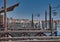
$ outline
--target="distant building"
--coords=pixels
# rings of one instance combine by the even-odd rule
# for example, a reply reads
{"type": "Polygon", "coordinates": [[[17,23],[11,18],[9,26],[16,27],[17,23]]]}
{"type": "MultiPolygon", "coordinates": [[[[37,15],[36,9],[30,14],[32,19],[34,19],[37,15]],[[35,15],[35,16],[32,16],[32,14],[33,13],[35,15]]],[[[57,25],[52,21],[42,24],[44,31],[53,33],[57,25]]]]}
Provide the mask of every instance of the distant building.
{"type": "MultiPolygon", "coordinates": [[[[56,28],[56,25],[60,24],[60,20],[51,20],[51,25],[52,29],[56,28]]],[[[43,19],[42,23],[42,27],[43,29],[46,28],[45,25],[46,27],[46,22],[47,24],[47,30],[49,27],[49,20],[45,21],[43,19]]]]}
{"type": "MultiPolygon", "coordinates": [[[[20,24],[20,27],[31,27],[31,20],[27,19],[16,19],[10,18],[9,21],[10,25],[11,23],[16,24],[14,23],[19,24],[20,24]]],[[[34,28],[36,24],[37,26],[39,24],[39,20],[34,20],[34,28]]]]}
{"type": "MultiPolygon", "coordinates": [[[[0,26],[1,28],[5,28],[6,18],[5,16],[0,14],[0,26]]],[[[7,17],[7,21],[8,23],[8,19],[7,17]]]]}
{"type": "Polygon", "coordinates": [[[0,27],[2,27],[4,22],[3,19],[3,15],[0,15],[0,27]]]}

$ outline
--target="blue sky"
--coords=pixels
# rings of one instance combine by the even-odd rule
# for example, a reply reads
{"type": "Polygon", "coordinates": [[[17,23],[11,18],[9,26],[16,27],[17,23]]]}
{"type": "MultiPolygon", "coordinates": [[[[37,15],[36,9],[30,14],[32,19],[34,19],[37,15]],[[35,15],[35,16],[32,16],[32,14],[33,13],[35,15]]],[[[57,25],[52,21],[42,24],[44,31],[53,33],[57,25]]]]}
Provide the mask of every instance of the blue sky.
{"type": "MultiPolygon", "coordinates": [[[[44,13],[46,9],[48,13],[49,13],[48,9],[49,11],[49,6],[48,8],[50,2],[53,8],[54,7],[58,5],[60,5],[60,0],[7,0],[7,7],[12,6],[10,5],[14,5],[14,4],[19,2],[20,5],[13,10],[15,11],[7,12],[7,16],[10,17],[22,19],[27,19],[25,18],[30,19],[31,19],[32,12],[34,14],[38,14],[39,12],[40,16],[39,18],[35,16],[34,15],[34,19],[37,19],[44,20],[44,13]]],[[[59,19],[60,17],[60,9],[59,7],[56,11],[58,12],[57,16],[53,16],[54,19],[59,19]]],[[[0,7],[4,6],[3,5],[3,1],[5,0],[0,0],[0,7]]],[[[49,16],[49,14],[47,15],[49,16]]]]}

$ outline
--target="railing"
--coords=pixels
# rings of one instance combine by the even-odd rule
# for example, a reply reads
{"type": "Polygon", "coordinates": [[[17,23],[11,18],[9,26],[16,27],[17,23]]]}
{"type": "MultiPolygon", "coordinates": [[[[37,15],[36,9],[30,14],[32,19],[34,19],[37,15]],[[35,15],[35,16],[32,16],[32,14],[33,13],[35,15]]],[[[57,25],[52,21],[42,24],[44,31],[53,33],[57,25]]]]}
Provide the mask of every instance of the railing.
{"type": "Polygon", "coordinates": [[[28,40],[26,41],[31,40],[39,40],[37,41],[42,40],[60,40],[60,36],[36,36],[38,37],[31,36],[33,37],[14,37],[10,38],[8,37],[4,37],[0,38],[0,40],[28,40]]]}
{"type": "Polygon", "coordinates": [[[0,41],[1,42],[60,42],[60,40],[12,40],[14,41],[10,40],[7,41],[3,40],[5,41],[0,41]]]}
{"type": "MultiPolygon", "coordinates": [[[[0,31],[0,33],[4,33],[15,32],[51,32],[51,30],[9,30],[7,31],[0,31]]],[[[58,32],[55,30],[53,30],[53,32],[58,32]]]]}

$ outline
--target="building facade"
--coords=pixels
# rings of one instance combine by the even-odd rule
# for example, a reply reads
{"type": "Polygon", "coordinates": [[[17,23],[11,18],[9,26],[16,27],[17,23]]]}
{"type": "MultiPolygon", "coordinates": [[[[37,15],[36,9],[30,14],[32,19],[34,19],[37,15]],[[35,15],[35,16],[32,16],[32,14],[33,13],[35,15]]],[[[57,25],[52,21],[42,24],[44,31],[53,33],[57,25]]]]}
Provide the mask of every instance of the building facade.
{"type": "MultiPolygon", "coordinates": [[[[15,25],[16,24],[20,26],[20,27],[24,27],[31,28],[31,20],[27,19],[11,19],[13,18],[9,19],[9,24],[14,24],[15,25]]],[[[34,28],[37,28],[38,24],[39,26],[39,21],[37,20],[32,21],[34,22],[34,28]]]]}

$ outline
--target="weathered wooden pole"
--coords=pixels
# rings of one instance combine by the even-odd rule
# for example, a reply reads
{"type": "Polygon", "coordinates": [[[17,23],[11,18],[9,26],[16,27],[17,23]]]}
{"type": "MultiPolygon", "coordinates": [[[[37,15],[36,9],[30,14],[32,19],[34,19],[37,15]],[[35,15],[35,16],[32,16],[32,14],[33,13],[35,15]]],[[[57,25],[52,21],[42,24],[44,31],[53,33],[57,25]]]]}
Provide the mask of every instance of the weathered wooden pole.
{"type": "Polygon", "coordinates": [[[32,16],[31,26],[34,28],[34,24],[33,17],[33,13],[32,16]]]}
{"type": "Polygon", "coordinates": [[[51,37],[53,35],[52,30],[52,24],[51,22],[52,18],[51,20],[52,15],[52,13],[51,15],[52,9],[51,4],[49,4],[49,28],[51,31],[51,37]]]}
{"type": "MultiPolygon", "coordinates": [[[[57,21],[55,21],[55,30],[57,30],[57,21]]],[[[57,32],[55,32],[55,36],[57,36],[57,32]]]]}
{"type": "Polygon", "coordinates": [[[47,11],[45,9],[45,28],[47,28],[47,11]]]}
{"type": "Polygon", "coordinates": [[[6,10],[7,12],[6,7],[6,0],[4,0],[4,26],[6,31],[6,10]]]}

